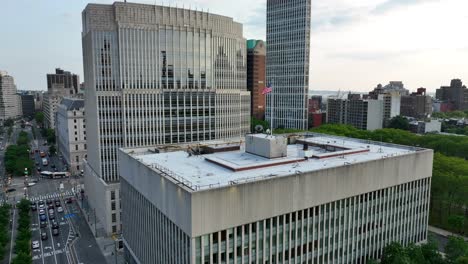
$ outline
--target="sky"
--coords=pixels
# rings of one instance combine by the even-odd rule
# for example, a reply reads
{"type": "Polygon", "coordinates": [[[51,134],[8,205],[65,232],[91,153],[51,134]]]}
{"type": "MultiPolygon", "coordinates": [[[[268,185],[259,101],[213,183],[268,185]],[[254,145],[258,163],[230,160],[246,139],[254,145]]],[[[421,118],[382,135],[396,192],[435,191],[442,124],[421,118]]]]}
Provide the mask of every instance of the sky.
{"type": "MultiPolygon", "coordinates": [[[[468,0],[312,0],[312,21],[310,59],[310,90],[370,91],[379,83],[385,84],[391,81],[399,80],[404,82],[407,89],[414,90],[419,87],[425,87],[431,92],[443,85],[448,85],[451,79],[459,78],[468,83],[468,36],[466,28],[468,24],[468,0]]],[[[113,3],[109,0],[1,0],[0,19],[0,69],[9,72],[15,79],[18,89],[27,90],[46,90],[46,74],[51,73],[58,67],[78,74],[83,81],[81,38],[81,12],[88,3],[113,3]]],[[[265,39],[266,0],[135,0],[131,2],[168,5],[208,11],[214,13],[229,16],[244,24],[244,35],[246,39],[265,39]]]]}

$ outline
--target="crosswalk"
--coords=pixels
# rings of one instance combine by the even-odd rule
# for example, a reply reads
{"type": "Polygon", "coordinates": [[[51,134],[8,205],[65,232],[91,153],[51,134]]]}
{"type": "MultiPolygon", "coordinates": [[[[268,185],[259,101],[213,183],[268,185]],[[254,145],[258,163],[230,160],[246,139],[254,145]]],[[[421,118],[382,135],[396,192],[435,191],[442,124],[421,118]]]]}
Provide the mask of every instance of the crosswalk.
{"type": "Polygon", "coordinates": [[[74,192],[70,190],[66,190],[68,191],[61,192],[57,192],[46,194],[36,196],[32,197],[29,197],[29,200],[35,202],[35,201],[52,199],[56,199],[61,197],[61,196],[65,198],[66,197],[74,196],[74,192]]]}

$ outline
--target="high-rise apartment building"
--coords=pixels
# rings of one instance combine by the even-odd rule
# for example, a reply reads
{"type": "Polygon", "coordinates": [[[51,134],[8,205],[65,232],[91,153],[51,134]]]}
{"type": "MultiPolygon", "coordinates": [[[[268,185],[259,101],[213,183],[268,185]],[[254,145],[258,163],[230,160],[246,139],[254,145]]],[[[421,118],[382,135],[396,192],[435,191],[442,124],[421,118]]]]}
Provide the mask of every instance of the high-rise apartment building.
{"type": "Polygon", "coordinates": [[[14,82],[14,78],[6,72],[0,71],[0,122],[10,118],[16,118],[20,116],[22,111],[21,110],[20,98],[18,94],[17,95],[17,90],[16,86],[14,82]]]}
{"type": "Polygon", "coordinates": [[[33,94],[21,93],[20,95],[21,101],[22,115],[25,116],[33,117],[36,111],[35,110],[35,98],[33,94]]]}
{"type": "Polygon", "coordinates": [[[311,0],[267,0],[266,42],[267,44],[267,67],[266,72],[267,78],[267,82],[271,83],[273,87],[272,92],[267,95],[267,104],[266,119],[271,121],[271,114],[273,114],[273,122],[272,126],[275,128],[284,128],[307,129],[308,111],[309,67],[310,34],[311,20],[311,0]],[[273,100],[273,108],[271,108],[271,100],[273,100]]]}
{"type": "Polygon", "coordinates": [[[286,138],[273,138],[262,135],[246,136],[244,147],[237,142],[203,142],[199,145],[123,149],[119,155],[122,181],[123,211],[125,256],[128,263],[185,263],[189,264],[216,263],[364,263],[371,258],[376,259],[382,256],[384,247],[394,241],[407,245],[426,241],[427,237],[433,150],[314,134],[295,139],[295,144],[286,145],[286,138]],[[275,152],[288,154],[270,159],[275,152]]]}
{"type": "Polygon", "coordinates": [[[465,86],[460,79],[452,79],[450,86],[442,86],[441,88],[436,90],[436,98],[444,103],[450,104],[449,105],[450,110],[468,110],[468,90],[465,86]]]}
{"type": "Polygon", "coordinates": [[[265,120],[265,95],[261,93],[267,84],[266,81],[266,66],[265,62],[266,58],[266,47],[264,41],[260,40],[247,40],[247,88],[251,93],[251,116],[257,119],[261,120],[265,120]]]}
{"type": "Polygon", "coordinates": [[[78,75],[63,70],[57,67],[54,74],[47,74],[47,86],[48,90],[43,96],[43,109],[45,118],[44,121],[46,128],[55,128],[55,120],[56,116],[57,108],[61,101],[63,97],[72,97],[78,95],[79,87],[79,79],[78,75]]]}
{"type": "Polygon", "coordinates": [[[87,157],[86,132],[84,104],[84,100],[76,98],[63,98],[57,109],[56,127],[58,152],[61,154],[71,173],[76,174],[80,174],[83,169],[83,160],[87,157]]]}
{"type": "Polygon", "coordinates": [[[380,129],[383,127],[384,117],[384,100],[360,99],[351,99],[353,100],[334,98],[329,98],[327,105],[327,123],[342,124],[347,124],[363,130],[371,130],[380,129]]]}
{"type": "Polygon", "coordinates": [[[85,185],[87,199],[108,234],[120,231],[120,217],[119,170],[117,156],[118,148],[199,141],[242,136],[250,130],[250,94],[246,87],[246,41],[243,36],[243,26],[231,18],[204,12],[171,7],[117,2],[111,5],[89,4],[82,13],[83,24],[82,41],[83,45],[85,100],[88,158],[85,162],[85,185]]]}
{"type": "Polygon", "coordinates": [[[426,88],[418,88],[416,93],[415,92],[410,95],[402,96],[401,99],[401,115],[415,118],[420,119],[430,116],[432,113],[432,99],[430,95],[426,95],[426,88]]]}

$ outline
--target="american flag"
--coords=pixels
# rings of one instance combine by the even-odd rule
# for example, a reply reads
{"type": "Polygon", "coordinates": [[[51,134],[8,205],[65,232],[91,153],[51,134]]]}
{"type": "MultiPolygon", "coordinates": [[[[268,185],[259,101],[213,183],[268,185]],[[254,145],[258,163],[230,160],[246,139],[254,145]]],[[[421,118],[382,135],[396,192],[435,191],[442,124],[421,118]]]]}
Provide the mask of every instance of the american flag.
{"type": "Polygon", "coordinates": [[[271,84],[268,84],[262,91],[262,95],[268,94],[268,93],[272,92],[272,89],[271,84]]]}

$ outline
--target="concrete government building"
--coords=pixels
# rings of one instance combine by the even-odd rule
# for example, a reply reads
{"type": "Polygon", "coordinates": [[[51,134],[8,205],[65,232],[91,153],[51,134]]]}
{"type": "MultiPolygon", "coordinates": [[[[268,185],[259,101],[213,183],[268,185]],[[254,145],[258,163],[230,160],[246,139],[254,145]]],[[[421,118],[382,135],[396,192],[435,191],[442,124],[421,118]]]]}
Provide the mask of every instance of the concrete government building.
{"type": "Polygon", "coordinates": [[[368,258],[380,258],[384,247],[394,240],[406,245],[427,240],[428,216],[433,154],[433,150],[316,134],[307,134],[285,138],[258,134],[248,135],[239,142],[218,140],[190,144],[121,149],[119,154],[123,214],[125,255],[129,263],[189,263],[193,264],[216,263],[364,263],[368,258]]]}
{"type": "Polygon", "coordinates": [[[85,94],[85,104],[88,158],[84,163],[86,198],[107,234],[120,232],[120,218],[119,169],[117,155],[119,147],[134,147],[239,137],[250,131],[250,95],[246,86],[246,41],[243,35],[243,26],[231,18],[204,12],[164,6],[116,2],[111,5],[89,4],[82,13],[83,27],[82,33],[85,94]]]}

